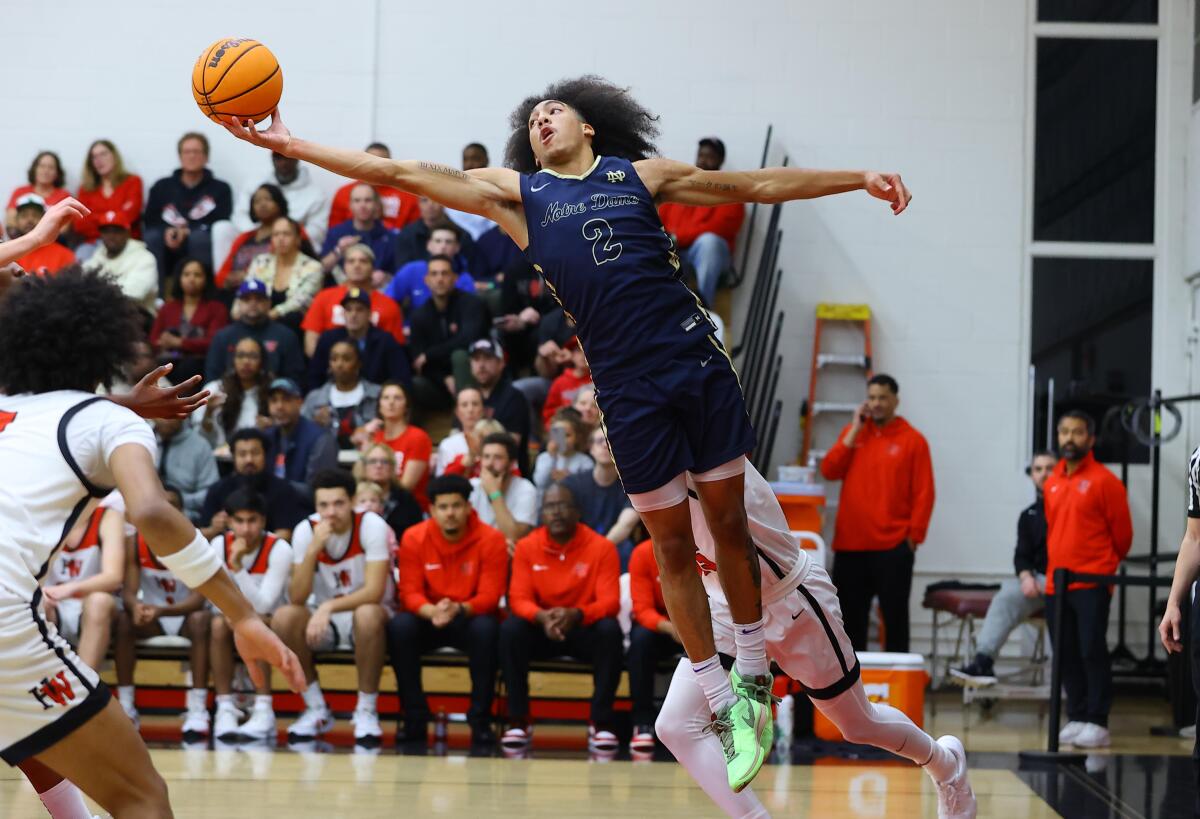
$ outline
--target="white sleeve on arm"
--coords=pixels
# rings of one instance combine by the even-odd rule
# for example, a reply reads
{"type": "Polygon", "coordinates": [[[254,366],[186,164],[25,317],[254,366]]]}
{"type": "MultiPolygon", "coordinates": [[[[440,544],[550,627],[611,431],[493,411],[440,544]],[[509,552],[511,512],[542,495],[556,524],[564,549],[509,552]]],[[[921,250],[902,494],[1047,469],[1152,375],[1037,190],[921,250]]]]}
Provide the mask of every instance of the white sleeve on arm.
{"type": "Polygon", "coordinates": [[[538,522],[537,491],[533,484],[524,478],[514,477],[507,500],[510,513],[515,521],[536,527],[538,522]]]}
{"type": "Polygon", "coordinates": [[[312,525],[309,519],[304,519],[293,529],[291,546],[293,563],[298,564],[302,563],[313,538],[313,532],[312,525]]]}
{"type": "Polygon", "coordinates": [[[67,424],[67,448],[81,470],[96,486],[112,488],[114,479],[108,463],[112,455],[120,446],[133,443],[145,447],[153,460],[157,456],[157,445],[153,431],[149,424],[130,410],[107,400],[101,400],[89,405],[75,415],[67,424]]]}
{"type": "Polygon", "coordinates": [[[273,545],[268,560],[268,566],[258,591],[251,601],[258,613],[264,615],[270,614],[274,606],[280,599],[290,579],[293,556],[293,549],[285,540],[277,540],[273,545]]]}
{"type": "Polygon", "coordinates": [[[391,557],[388,545],[388,533],[389,527],[382,517],[372,512],[367,512],[362,519],[360,533],[360,538],[367,562],[389,561],[391,557]]]}

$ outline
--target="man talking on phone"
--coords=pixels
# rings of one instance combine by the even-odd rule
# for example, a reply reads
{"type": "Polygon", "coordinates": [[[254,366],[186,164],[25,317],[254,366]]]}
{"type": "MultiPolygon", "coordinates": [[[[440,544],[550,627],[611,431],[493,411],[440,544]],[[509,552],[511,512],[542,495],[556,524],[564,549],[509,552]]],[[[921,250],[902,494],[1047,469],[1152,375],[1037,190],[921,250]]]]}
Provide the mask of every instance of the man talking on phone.
{"type": "Polygon", "coordinates": [[[884,625],[884,651],[909,652],[909,603],[915,552],[925,538],[935,499],[934,478],[928,444],[920,432],[895,413],[899,405],[899,385],[893,377],[879,373],[868,380],[867,397],[821,463],[821,474],[828,480],[843,480],[833,543],[835,558],[833,574],[846,630],[856,650],[866,650],[871,602],[878,597],[884,625]]]}

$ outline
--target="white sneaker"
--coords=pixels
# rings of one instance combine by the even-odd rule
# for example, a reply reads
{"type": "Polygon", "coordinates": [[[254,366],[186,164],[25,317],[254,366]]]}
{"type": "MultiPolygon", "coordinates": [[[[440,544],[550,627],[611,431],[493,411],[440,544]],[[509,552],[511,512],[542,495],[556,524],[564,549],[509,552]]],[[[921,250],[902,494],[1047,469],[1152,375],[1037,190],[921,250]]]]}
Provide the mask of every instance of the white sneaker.
{"type": "Polygon", "coordinates": [[[598,730],[593,726],[589,726],[588,742],[590,751],[607,752],[616,751],[619,746],[619,742],[616,736],[613,732],[606,730],[598,730]]]}
{"type": "Polygon", "coordinates": [[[236,740],[240,732],[239,727],[241,712],[231,705],[218,705],[216,711],[213,723],[214,735],[216,739],[227,742],[236,740]]]}
{"type": "Polygon", "coordinates": [[[951,753],[957,764],[955,775],[945,783],[935,783],[938,796],[938,819],[975,819],[977,812],[977,802],[969,782],[964,749],[961,741],[955,737],[947,735],[939,738],[936,742],[951,753]]]}
{"type": "Polygon", "coordinates": [[[250,718],[240,727],[239,732],[245,738],[256,741],[272,739],[276,736],[276,714],[271,708],[261,708],[255,707],[251,712],[250,718]]]}
{"type": "Polygon", "coordinates": [[[193,709],[189,709],[185,714],[182,730],[183,737],[187,739],[200,736],[207,736],[210,731],[211,716],[207,710],[193,709]]]}
{"type": "Polygon", "coordinates": [[[1110,734],[1107,728],[1093,723],[1084,723],[1082,728],[1074,738],[1072,744],[1080,748],[1097,748],[1108,747],[1111,743],[1110,734]]]}
{"type": "Polygon", "coordinates": [[[649,725],[640,725],[635,727],[630,742],[630,748],[631,752],[652,754],[655,749],[655,738],[652,729],[649,725]]]}
{"type": "Polygon", "coordinates": [[[289,739],[305,740],[312,739],[324,734],[333,727],[334,721],[331,713],[327,707],[316,709],[309,708],[288,728],[288,735],[289,739]]]}
{"type": "Polygon", "coordinates": [[[1059,736],[1059,743],[1066,745],[1073,744],[1075,739],[1083,729],[1087,723],[1076,721],[1069,721],[1060,729],[1059,736]]]}
{"type": "Polygon", "coordinates": [[[513,726],[506,730],[502,736],[500,745],[506,750],[515,751],[523,751],[530,745],[532,734],[532,726],[513,726]]]}
{"type": "Polygon", "coordinates": [[[382,732],[377,711],[361,708],[356,708],[351,720],[354,727],[354,736],[356,745],[372,746],[380,744],[382,737],[382,732]]]}

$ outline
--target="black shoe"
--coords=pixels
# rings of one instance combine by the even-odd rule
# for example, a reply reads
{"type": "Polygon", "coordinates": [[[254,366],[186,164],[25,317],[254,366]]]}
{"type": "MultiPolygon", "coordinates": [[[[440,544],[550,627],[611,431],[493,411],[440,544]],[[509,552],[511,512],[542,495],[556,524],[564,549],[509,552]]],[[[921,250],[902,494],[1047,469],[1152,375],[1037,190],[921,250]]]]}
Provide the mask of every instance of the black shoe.
{"type": "Polygon", "coordinates": [[[950,673],[952,680],[957,684],[969,687],[982,687],[996,684],[998,680],[994,673],[993,660],[986,655],[977,654],[973,661],[961,669],[952,669],[950,673]]]}
{"type": "Polygon", "coordinates": [[[471,746],[478,748],[491,748],[495,746],[497,740],[496,735],[489,720],[474,722],[471,725],[471,746]]]}
{"type": "Polygon", "coordinates": [[[396,740],[397,745],[417,746],[416,745],[424,746],[428,744],[428,720],[406,719],[403,728],[397,731],[396,740]]]}

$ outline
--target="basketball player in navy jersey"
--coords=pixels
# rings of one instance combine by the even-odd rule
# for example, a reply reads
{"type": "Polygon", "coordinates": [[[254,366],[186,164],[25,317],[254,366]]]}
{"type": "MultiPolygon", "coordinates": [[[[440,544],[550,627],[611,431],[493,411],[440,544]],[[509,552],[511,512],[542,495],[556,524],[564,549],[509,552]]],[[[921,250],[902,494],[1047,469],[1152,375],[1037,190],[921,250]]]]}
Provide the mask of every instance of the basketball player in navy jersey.
{"type": "Polygon", "coordinates": [[[731,788],[739,792],[753,779],[771,747],[773,732],[758,560],[748,530],[743,499],[745,456],[756,444],[736,373],[703,308],[679,278],[679,260],[656,212],[656,201],[706,206],[734,202],[775,203],[861,190],[888,202],[896,215],[905,210],[911,197],[898,174],[775,168],[744,172],[705,171],[686,163],[655,157],[656,118],[622,89],[594,76],[561,82],[523,101],[513,113],[505,168],[458,169],[425,161],[392,161],[356,151],[324,147],[292,136],[276,111],[266,131],[228,117],[223,125],[238,138],[357,180],[390,185],[494,220],[525,252],[576,325],[590,364],[609,444],[626,491],[653,537],[666,604],[715,717],[711,726],[723,742],[731,788]],[[708,526],[716,541],[718,571],[736,628],[737,660],[732,676],[726,676],[717,657],[706,596],[696,570],[687,492],[687,476],[694,481],[708,526]]]}

